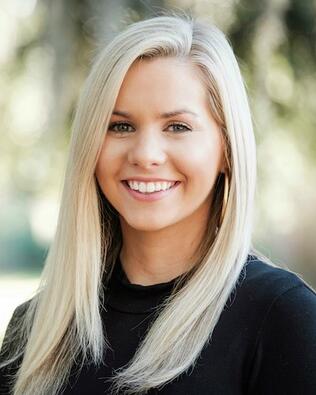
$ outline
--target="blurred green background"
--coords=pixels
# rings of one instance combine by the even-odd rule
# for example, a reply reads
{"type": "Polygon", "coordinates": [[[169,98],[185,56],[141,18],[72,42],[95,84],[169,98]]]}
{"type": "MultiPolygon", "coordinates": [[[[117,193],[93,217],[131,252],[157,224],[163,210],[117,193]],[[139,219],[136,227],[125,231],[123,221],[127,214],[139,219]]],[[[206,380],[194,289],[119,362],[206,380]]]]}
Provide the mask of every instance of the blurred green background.
{"type": "Polygon", "coordinates": [[[32,296],[36,289],[47,251],[55,231],[71,126],[75,107],[83,81],[87,75],[92,57],[99,45],[103,45],[129,23],[152,16],[162,10],[183,10],[216,24],[226,33],[235,51],[246,83],[252,109],[258,150],[258,180],[256,203],[255,245],[273,261],[298,273],[315,288],[316,284],[315,210],[316,206],[316,117],[316,2],[311,0],[213,0],[159,1],[115,0],[111,1],[83,0],[52,1],[20,0],[1,0],[0,5],[0,126],[0,340],[15,307],[32,296]]]}

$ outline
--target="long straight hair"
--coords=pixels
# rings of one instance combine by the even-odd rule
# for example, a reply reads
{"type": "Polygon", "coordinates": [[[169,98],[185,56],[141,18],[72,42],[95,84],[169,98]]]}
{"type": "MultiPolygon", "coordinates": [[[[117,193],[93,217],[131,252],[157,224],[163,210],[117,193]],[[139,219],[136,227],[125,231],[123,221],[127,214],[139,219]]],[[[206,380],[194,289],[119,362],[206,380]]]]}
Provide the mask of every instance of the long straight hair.
{"type": "Polygon", "coordinates": [[[256,176],[256,149],[251,117],[244,84],[235,56],[224,34],[215,26],[182,13],[157,16],[131,24],[102,49],[95,58],[79,100],[74,119],[56,234],[48,253],[37,293],[31,300],[12,337],[13,341],[4,347],[11,347],[11,357],[4,363],[8,364],[21,359],[20,367],[12,381],[14,395],[55,394],[65,385],[74,362],[85,363],[88,359],[98,366],[102,361],[110,345],[103,330],[100,309],[104,300],[104,293],[122,244],[122,238],[117,213],[101,193],[95,177],[95,168],[120,87],[128,70],[136,60],[160,57],[177,57],[197,65],[197,78],[201,78],[208,92],[211,112],[220,126],[225,143],[225,154],[229,168],[229,192],[224,218],[216,232],[223,203],[223,178],[218,179],[207,229],[198,251],[198,258],[193,269],[180,277],[173,291],[160,308],[159,312],[130,362],[115,372],[111,387],[113,393],[145,393],[151,388],[163,386],[194,365],[203,348],[210,340],[214,328],[237,281],[248,254],[255,251],[251,242],[256,176]]]}

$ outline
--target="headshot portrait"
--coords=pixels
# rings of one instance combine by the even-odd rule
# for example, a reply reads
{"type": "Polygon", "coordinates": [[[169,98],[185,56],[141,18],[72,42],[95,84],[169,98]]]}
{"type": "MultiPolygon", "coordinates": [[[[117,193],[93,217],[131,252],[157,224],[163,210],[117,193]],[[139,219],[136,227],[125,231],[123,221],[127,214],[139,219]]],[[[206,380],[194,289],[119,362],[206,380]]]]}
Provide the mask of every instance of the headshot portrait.
{"type": "Polygon", "coordinates": [[[127,24],[109,39],[99,39],[86,62],[85,78],[80,86],[71,120],[64,172],[59,175],[62,185],[55,231],[48,248],[35,293],[16,305],[5,328],[0,356],[0,393],[16,395],[139,394],[183,395],[312,395],[316,393],[316,293],[311,280],[296,270],[273,259],[253,236],[261,222],[256,220],[259,157],[255,114],[252,110],[252,100],[243,71],[248,69],[235,53],[234,45],[223,29],[207,19],[186,11],[165,9],[127,24]]]}

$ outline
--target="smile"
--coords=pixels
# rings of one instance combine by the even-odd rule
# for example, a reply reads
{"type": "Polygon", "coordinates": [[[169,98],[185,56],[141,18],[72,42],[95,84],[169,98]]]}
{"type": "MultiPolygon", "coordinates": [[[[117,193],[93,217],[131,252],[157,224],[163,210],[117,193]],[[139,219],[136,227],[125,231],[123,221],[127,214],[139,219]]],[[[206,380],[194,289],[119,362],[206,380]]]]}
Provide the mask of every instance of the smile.
{"type": "Polygon", "coordinates": [[[128,185],[131,189],[136,190],[142,193],[150,193],[157,192],[162,190],[166,190],[172,187],[176,182],[177,181],[169,181],[151,182],[147,182],[130,180],[126,180],[128,184],[128,185]]]}
{"type": "Polygon", "coordinates": [[[172,182],[166,182],[160,184],[168,184],[166,185],[162,185],[163,189],[159,190],[155,190],[156,187],[160,189],[159,185],[154,185],[160,183],[145,183],[141,182],[137,184],[133,184],[133,182],[128,182],[124,180],[121,182],[125,189],[129,194],[131,196],[137,200],[144,201],[153,201],[158,200],[164,198],[174,191],[181,182],[180,181],[172,182]],[[139,187],[139,190],[136,189],[132,189],[132,187],[139,187]]]}

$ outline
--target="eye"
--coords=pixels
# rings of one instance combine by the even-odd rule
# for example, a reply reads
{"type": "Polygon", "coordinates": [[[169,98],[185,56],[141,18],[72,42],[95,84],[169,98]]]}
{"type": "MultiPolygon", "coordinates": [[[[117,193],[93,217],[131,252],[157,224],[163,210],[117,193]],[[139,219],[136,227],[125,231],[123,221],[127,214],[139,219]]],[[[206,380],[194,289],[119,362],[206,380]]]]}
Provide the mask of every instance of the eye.
{"type": "MultiPolygon", "coordinates": [[[[108,130],[111,131],[115,132],[117,134],[124,134],[129,133],[132,131],[127,129],[129,128],[127,127],[132,127],[129,123],[123,122],[114,122],[109,125],[109,126],[108,130]]],[[[182,123],[171,123],[167,128],[174,127],[173,131],[179,134],[180,133],[190,131],[192,130],[189,127],[182,123]]]]}
{"type": "Polygon", "coordinates": [[[113,122],[115,123],[110,124],[108,130],[113,131],[119,133],[124,133],[126,132],[128,133],[131,132],[126,129],[130,126],[132,126],[127,123],[117,122],[113,122]],[[118,129],[114,129],[118,126],[124,126],[124,128],[118,129]]]}
{"type": "Polygon", "coordinates": [[[175,129],[176,132],[181,132],[179,133],[183,132],[190,131],[192,130],[187,126],[185,124],[179,123],[173,123],[169,125],[170,128],[170,126],[174,127],[178,127],[176,128],[180,127],[180,129],[175,129]]]}

